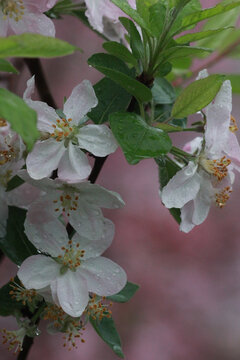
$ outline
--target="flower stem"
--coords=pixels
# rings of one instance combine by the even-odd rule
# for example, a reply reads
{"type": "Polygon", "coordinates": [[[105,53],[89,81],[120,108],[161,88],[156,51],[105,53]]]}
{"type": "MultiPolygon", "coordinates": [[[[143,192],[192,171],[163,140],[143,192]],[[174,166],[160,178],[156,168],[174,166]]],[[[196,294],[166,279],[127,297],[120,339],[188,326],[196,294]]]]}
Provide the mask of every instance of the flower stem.
{"type": "Polygon", "coordinates": [[[20,351],[19,356],[18,354],[17,360],[26,360],[30,350],[34,342],[34,338],[33,337],[25,336],[22,347],[22,351],[20,351]]]}

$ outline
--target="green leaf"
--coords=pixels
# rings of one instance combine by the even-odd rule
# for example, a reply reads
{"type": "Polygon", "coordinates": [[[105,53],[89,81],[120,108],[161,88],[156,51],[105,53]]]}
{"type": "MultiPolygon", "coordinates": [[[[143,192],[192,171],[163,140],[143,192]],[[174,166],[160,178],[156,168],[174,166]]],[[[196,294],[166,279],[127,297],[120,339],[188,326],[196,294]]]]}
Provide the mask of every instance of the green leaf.
{"type": "Polygon", "coordinates": [[[129,282],[127,282],[126,286],[118,293],[114,295],[106,297],[108,299],[115,302],[123,303],[127,302],[134,296],[136,292],[139,288],[139,285],[129,282]]]}
{"type": "Polygon", "coordinates": [[[22,179],[17,175],[15,175],[7,184],[7,188],[6,190],[7,192],[12,190],[18,187],[24,183],[25,181],[22,179]]]}
{"type": "Polygon", "coordinates": [[[0,88],[0,117],[8,121],[11,125],[12,129],[16,131],[22,138],[26,144],[29,152],[33,146],[39,135],[37,128],[37,115],[35,111],[26,105],[26,103],[19,97],[14,94],[3,88],[0,88]]]}
{"type": "Polygon", "coordinates": [[[168,133],[171,132],[179,132],[183,130],[183,128],[179,126],[172,125],[164,123],[158,123],[154,126],[168,133]]]}
{"type": "Polygon", "coordinates": [[[98,105],[94,108],[88,114],[89,118],[97,124],[101,124],[108,121],[108,118],[111,113],[121,111],[125,111],[127,108],[131,100],[131,95],[127,92],[120,86],[108,78],[104,78],[94,85],[94,89],[98,100],[98,105]]]}
{"type": "Polygon", "coordinates": [[[212,30],[205,31],[193,33],[187,34],[180,37],[174,40],[179,44],[184,44],[197,41],[203,39],[210,37],[225,31],[226,30],[233,29],[233,27],[228,26],[228,27],[212,30]]]}
{"type": "Polygon", "coordinates": [[[26,210],[15,207],[9,206],[9,214],[7,222],[7,233],[5,237],[0,239],[0,247],[4,254],[8,256],[15,264],[20,265],[28,257],[32,255],[37,255],[37,250],[30,242],[27,238],[24,232],[24,223],[26,215],[26,210]]]}
{"type": "Polygon", "coordinates": [[[118,333],[115,326],[113,319],[105,317],[100,321],[98,319],[94,320],[90,316],[90,322],[97,333],[110,347],[114,352],[115,354],[121,358],[125,358],[122,350],[121,341],[118,333]]]}
{"type": "Polygon", "coordinates": [[[180,58],[184,57],[193,56],[198,56],[203,54],[212,52],[212,49],[203,48],[199,47],[187,46],[175,46],[165,50],[162,54],[161,52],[161,57],[162,57],[167,60],[165,61],[171,62],[171,60],[180,58]]]}
{"type": "Polygon", "coordinates": [[[166,7],[162,4],[159,2],[158,2],[150,7],[149,8],[149,25],[152,33],[155,37],[159,37],[162,34],[165,22],[166,16],[166,7]]]}
{"type": "Polygon", "coordinates": [[[56,38],[44,36],[39,34],[24,33],[20,35],[15,35],[3,38],[0,38],[0,58],[13,57],[24,57],[37,58],[39,57],[48,58],[69,55],[75,52],[77,49],[76,47],[66,42],[56,38]]]}
{"type": "Polygon", "coordinates": [[[147,25],[143,19],[136,10],[131,7],[127,1],[128,0],[111,0],[111,2],[115,4],[117,6],[126,14],[136,22],[137,24],[148,32],[150,32],[150,30],[147,25]]]}
{"type": "Polygon", "coordinates": [[[232,88],[232,92],[236,94],[240,94],[240,74],[228,74],[227,73],[226,78],[231,81],[232,88]]]}
{"type": "Polygon", "coordinates": [[[136,97],[139,101],[144,102],[151,100],[152,96],[150,89],[138,81],[131,77],[133,72],[128,68],[124,62],[114,56],[102,53],[100,53],[92,56],[88,61],[89,64],[98,70],[121,86],[132,95],[136,97]]]}
{"type": "Polygon", "coordinates": [[[0,72],[5,72],[17,74],[19,73],[17,69],[8,61],[4,59],[0,59],[0,72]]]}
{"type": "Polygon", "coordinates": [[[119,18],[119,19],[122,24],[128,32],[129,33],[130,41],[130,46],[132,50],[132,52],[135,58],[139,60],[144,58],[144,49],[141,37],[134,23],[129,19],[122,17],[119,18]]]}
{"type": "Polygon", "coordinates": [[[202,10],[202,11],[195,12],[183,18],[182,23],[182,29],[188,27],[201,21],[226,12],[229,11],[234,8],[240,6],[240,1],[233,1],[230,3],[225,5],[220,3],[218,4],[214,7],[202,10]]]}
{"type": "MultiPolygon", "coordinates": [[[[19,311],[24,307],[22,303],[17,301],[10,296],[12,295],[9,294],[12,289],[11,285],[12,283],[13,282],[9,282],[1,288],[0,289],[0,316],[8,316],[13,315],[18,311],[19,311]]],[[[15,278],[14,281],[19,283],[18,278],[15,278]]]]}
{"type": "Polygon", "coordinates": [[[171,104],[175,101],[176,97],[175,89],[173,87],[165,78],[156,78],[152,89],[153,98],[155,103],[158,104],[171,104]]]}
{"type": "Polygon", "coordinates": [[[178,119],[183,118],[187,116],[195,113],[201,110],[211,102],[215,97],[219,91],[225,78],[224,76],[220,75],[211,75],[206,78],[198,80],[192,83],[182,91],[182,92],[178,97],[173,107],[171,116],[178,119]]]}
{"type": "Polygon", "coordinates": [[[130,51],[123,45],[117,42],[111,41],[110,41],[103,44],[103,48],[109,53],[115,56],[121,60],[134,66],[137,66],[137,61],[130,51]]]}
{"type": "MultiPolygon", "coordinates": [[[[182,24],[182,20],[187,16],[191,14],[201,10],[202,8],[201,4],[199,0],[192,0],[185,2],[184,6],[182,7],[183,0],[179,0],[176,5],[179,9],[179,7],[182,8],[178,14],[178,15],[175,21],[174,22],[170,32],[170,34],[175,35],[180,32],[181,32],[182,24]]],[[[191,29],[195,26],[190,26],[186,29],[191,29]]]]}
{"type": "Polygon", "coordinates": [[[110,115],[110,123],[112,131],[123,151],[127,160],[130,164],[134,164],[138,163],[141,159],[153,158],[169,152],[172,146],[171,140],[167,134],[163,131],[147,125],[141,117],[134,113],[115,113],[110,115]]]}

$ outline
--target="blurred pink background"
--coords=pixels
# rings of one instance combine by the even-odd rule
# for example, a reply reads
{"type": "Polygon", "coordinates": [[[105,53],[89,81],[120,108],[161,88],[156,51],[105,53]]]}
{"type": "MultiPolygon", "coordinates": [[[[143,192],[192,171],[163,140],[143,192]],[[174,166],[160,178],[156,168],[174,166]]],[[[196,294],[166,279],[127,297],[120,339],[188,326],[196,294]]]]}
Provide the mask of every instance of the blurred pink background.
{"type": "MultiPolygon", "coordinates": [[[[178,226],[161,203],[158,193],[158,170],[153,160],[146,160],[135,166],[128,165],[120,149],[114,154],[109,157],[99,178],[98,183],[121,194],[126,203],[126,207],[120,210],[106,211],[106,216],[113,220],[116,226],[116,235],[114,243],[106,255],[121,265],[127,272],[129,281],[138,283],[142,287],[128,304],[114,305],[113,313],[123,344],[126,360],[240,360],[240,220],[239,213],[240,181],[236,181],[233,194],[226,207],[221,210],[213,207],[207,220],[188,235],[179,232],[178,226]]],[[[102,76],[97,71],[89,68],[86,61],[93,53],[102,51],[100,39],[80,23],[77,19],[67,17],[56,22],[57,36],[81,47],[85,51],[68,57],[44,61],[44,67],[52,92],[60,108],[64,95],[68,96],[74,86],[84,79],[88,79],[94,83],[102,76]]],[[[42,335],[35,339],[35,344],[30,353],[29,360],[47,359],[56,360],[114,360],[118,358],[89,326],[84,336],[86,343],[69,352],[62,347],[63,341],[61,335],[51,336],[47,335],[44,322],[40,326],[42,335]]],[[[226,60],[211,68],[210,72],[240,72],[240,61],[226,60]]],[[[10,277],[16,273],[16,266],[5,259],[1,266],[1,285],[8,281],[10,277]]],[[[29,74],[26,69],[20,75],[13,78],[14,90],[21,95],[29,74]]],[[[16,325],[13,318],[0,318],[0,328],[15,329],[16,325]]],[[[0,360],[15,359],[4,346],[0,345],[0,360]]],[[[173,137],[175,144],[181,146],[193,136],[189,134],[182,138],[181,134],[173,137]]],[[[237,95],[234,99],[233,114],[239,120],[240,104],[237,95]]],[[[208,7],[217,2],[204,0],[203,5],[208,7]]]]}

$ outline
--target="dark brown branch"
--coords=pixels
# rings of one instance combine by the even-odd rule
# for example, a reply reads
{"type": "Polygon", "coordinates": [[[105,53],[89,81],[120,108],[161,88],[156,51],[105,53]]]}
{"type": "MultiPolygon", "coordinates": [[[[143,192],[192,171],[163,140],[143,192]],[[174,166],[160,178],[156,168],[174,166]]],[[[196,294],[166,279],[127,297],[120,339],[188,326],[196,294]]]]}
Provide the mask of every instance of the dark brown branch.
{"type": "Polygon", "coordinates": [[[34,338],[33,337],[25,336],[22,347],[22,351],[20,351],[19,356],[18,354],[17,360],[23,360],[27,359],[27,357],[32,346],[34,342],[34,338]]]}
{"type": "Polygon", "coordinates": [[[30,73],[35,76],[35,80],[37,89],[40,97],[42,101],[47,103],[47,104],[57,110],[57,106],[54,99],[51,94],[48,84],[44,75],[44,74],[41,63],[39,59],[25,58],[24,60],[29,69],[30,73]]]}

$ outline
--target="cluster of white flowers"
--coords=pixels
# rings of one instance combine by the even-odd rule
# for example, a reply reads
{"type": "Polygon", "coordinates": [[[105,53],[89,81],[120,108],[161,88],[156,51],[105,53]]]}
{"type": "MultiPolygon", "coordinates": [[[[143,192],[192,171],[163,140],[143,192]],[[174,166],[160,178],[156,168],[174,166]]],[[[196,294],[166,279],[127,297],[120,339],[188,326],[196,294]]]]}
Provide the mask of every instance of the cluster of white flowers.
{"type": "MultiPolygon", "coordinates": [[[[234,170],[240,171],[240,147],[237,139],[235,133],[237,129],[236,122],[231,114],[232,108],[232,90],[230,81],[226,80],[223,84],[219,92],[213,102],[208,105],[202,112],[206,120],[204,137],[197,137],[189,143],[185,145],[184,150],[196,155],[195,161],[191,161],[176,174],[163,189],[161,195],[164,205],[168,208],[177,208],[181,209],[181,219],[180,230],[187,232],[191,231],[195,225],[201,224],[207,218],[212,202],[221,208],[225,205],[232,191],[232,187],[235,177],[234,170]]],[[[199,75],[198,79],[204,78],[208,76],[207,70],[203,70],[199,75]]]]}
{"type": "Polygon", "coordinates": [[[92,184],[86,180],[92,169],[88,161],[87,152],[99,157],[104,157],[113,152],[117,149],[117,144],[110,130],[107,125],[85,124],[88,120],[86,114],[98,103],[92,86],[89,81],[84,81],[73,89],[72,93],[65,103],[61,117],[50,107],[46,103],[32,100],[31,96],[34,90],[34,76],[28,82],[24,97],[26,103],[38,113],[38,128],[40,132],[40,139],[25,159],[25,147],[19,136],[12,131],[5,120],[1,120],[0,137],[1,151],[0,155],[1,205],[1,236],[5,233],[8,205],[25,206],[28,210],[25,223],[25,232],[28,238],[39,251],[39,255],[29,257],[22,264],[18,272],[18,276],[26,289],[35,289],[47,299],[59,306],[68,314],[74,317],[80,317],[90,301],[89,292],[102,296],[112,295],[120,291],[126,284],[126,274],[122,268],[107,258],[100,256],[110,245],[114,236],[114,226],[112,222],[104,217],[101,208],[108,208],[112,209],[121,207],[125,204],[119,195],[98,185],[92,184]],[[24,184],[12,191],[6,192],[7,183],[16,173],[24,180],[24,184]],[[66,228],[68,222],[77,233],[70,239],[66,228]],[[52,173],[57,170],[58,176],[52,179],[52,173]],[[26,170],[21,168],[26,164],[26,170]]]}

